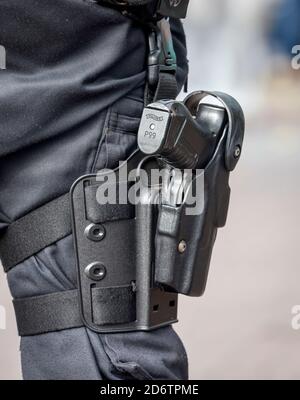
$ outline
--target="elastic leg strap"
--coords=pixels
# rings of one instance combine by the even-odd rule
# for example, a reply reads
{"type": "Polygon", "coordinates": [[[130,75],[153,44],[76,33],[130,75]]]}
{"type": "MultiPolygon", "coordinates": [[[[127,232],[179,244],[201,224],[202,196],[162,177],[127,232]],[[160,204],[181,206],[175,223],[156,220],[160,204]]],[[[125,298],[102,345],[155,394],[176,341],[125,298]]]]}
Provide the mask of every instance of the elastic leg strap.
{"type": "MultiPolygon", "coordinates": [[[[78,293],[78,289],[75,290],[60,292],[39,296],[21,299],[15,299],[13,302],[15,310],[18,330],[20,336],[29,336],[63,330],[82,327],[84,326],[81,314],[78,293]]],[[[96,288],[92,289],[92,293],[93,315],[95,324],[102,326],[114,324],[124,324],[132,322],[136,319],[135,296],[132,286],[123,286],[125,287],[103,288],[96,288]]]]}
{"type": "Polygon", "coordinates": [[[0,237],[0,254],[5,273],[21,262],[61,239],[71,234],[72,229],[71,224],[70,206],[69,193],[64,195],[34,210],[11,224],[0,237]]]}

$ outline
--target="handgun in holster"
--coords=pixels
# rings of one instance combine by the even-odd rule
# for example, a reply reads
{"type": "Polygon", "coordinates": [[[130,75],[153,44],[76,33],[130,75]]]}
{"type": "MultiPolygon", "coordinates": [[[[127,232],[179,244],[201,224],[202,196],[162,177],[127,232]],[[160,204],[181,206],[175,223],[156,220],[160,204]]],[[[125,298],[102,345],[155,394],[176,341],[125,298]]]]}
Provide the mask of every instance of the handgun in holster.
{"type": "Polygon", "coordinates": [[[74,184],[71,192],[73,219],[73,229],[77,252],[78,276],[82,315],[86,325],[97,332],[109,332],[154,329],[177,321],[178,295],[201,296],[205,290],[212,252],[218,229],[225,226],[230,197],[229,176],[236,166],[241,154],[244,134],[244,117],[241,107],[232,97],[222,93],[200,91],[191,94],[184,101],[164,100],[148,105],[144,110],[138,134],[138,150],[115,171],[101,171],[97,174],[82,177],[74,184]],[[135,199],[115,196],[119,201],[114,204],[98,204],[103,185],[108,192],[111,185],[117,189],[115,193],[130,193],[137,186],[135,199]],[[221,105],[202,103],[207,96],[216,98],[221,105]],[[161,179],[153,181],[153,172],[160,174],[161,179]],[[97,308],[92,307],[96,298],[97,308]]]}

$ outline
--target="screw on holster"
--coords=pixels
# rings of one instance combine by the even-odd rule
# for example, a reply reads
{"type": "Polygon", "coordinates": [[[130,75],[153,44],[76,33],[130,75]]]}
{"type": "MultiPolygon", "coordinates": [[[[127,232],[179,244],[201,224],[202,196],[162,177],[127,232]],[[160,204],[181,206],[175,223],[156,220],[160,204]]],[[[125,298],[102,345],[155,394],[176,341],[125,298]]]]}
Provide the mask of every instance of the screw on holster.
{"type": "Polygon", "coordinates": [[[234,156],[236,159],[240,157],[241,153],[241,147],[242,146],[238,145],[235,147],[234,156]]]}
{"type": "Polygon", "coordinates": [[[98,262],[96,262],[89,264],[85,269],[85,274],[91,279],[95,281],[100,281],[104,279],[106,275],[106,269],[104,265],[102,263],[98,262]]]}
{"type": "Polygon", "coordinates": [[[106,233],[105,229],[102,225],[96,224],[90,224],[85,230],[85,236],[89,239],[96,242],[102,241],[104,238],[106,233]]]}
{"type": "Polygon", "coordinates": [[[187,248],[187,243],[183,240],[179,243],[178,248],[179,253],[183,254],[183,252],[184,254],[187,248]]]}

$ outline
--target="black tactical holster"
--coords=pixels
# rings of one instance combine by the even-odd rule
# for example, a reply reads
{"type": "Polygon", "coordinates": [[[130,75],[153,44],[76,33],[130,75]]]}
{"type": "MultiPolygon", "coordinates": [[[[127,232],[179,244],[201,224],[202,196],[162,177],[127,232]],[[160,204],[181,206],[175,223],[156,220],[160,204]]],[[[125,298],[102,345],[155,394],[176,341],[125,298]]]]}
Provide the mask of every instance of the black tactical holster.
{"type": "Polygon", "coordinates": [[[178,293],[190,296],[201,296],[205,289],[211,256],[218,228],[225,226],[230,196],[229,176],[240,158],[244,132],[244,118],[239,104],[231,97],[222,93],[196,92],[186,98],[185,102],[163,101],[149,105],[144,111],[138,138],[140,149],[115,171],[101,171],[97,174],[82,177],[72,186],[71,193],[73,228],[77,258],[81,313],[86,326],[98,332],[107,332],[154,329],[177,321],[178,293]],[[99,191],[104,192],[103,185],[108,192],[116,188],[115,204],[100,204],[99,191]],[[140,185],[136,202],[118,195],[121,188],[127,194],[138,181],[140,185]],[[150,177],[153,170],[161,171],[167,178],[158,184],[151,181],[150,177]],[[200,103],[208,95],[216,97],[223,107],[200,103]],[[192,192],[200,189],[200,204],[191,204],[192,192]],[[189,169],[190,177],[188,183],[181,180],[180,169],[189,169]]]}

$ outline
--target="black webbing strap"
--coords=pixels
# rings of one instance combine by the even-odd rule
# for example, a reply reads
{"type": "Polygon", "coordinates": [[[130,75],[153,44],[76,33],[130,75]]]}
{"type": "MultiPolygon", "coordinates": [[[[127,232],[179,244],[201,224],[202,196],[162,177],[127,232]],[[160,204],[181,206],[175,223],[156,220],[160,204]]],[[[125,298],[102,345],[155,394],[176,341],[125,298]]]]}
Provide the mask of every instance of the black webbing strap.
{"type": "Polygon", "coordinates": [[[175,51],[170,23],[167,19],[163,19],[158,22],[156,28],[149,32],[149,45],[148,68],[148,85],[145,98],[147,105],[152,102],[169,99],[176,99],[178,92],[178,86],[176,77],[177,67],[177,56],[175,51]]]}
{"type": "MultiPolygon", "coordinates": [[[[29,336],[63,330],[82,327],[84,326],[81,316],[78,293],[77,289],[72,291],[59,292],[41,296],[21,299],[15,299],[13,302],[15,310],[18,330],[20,336],[29,336]]],[[[131,285],[122,287],[106,288],[92,288],[94,322],[100,326],[129,323],[135,321],[136,317],[136,312],[135,293],[131,285]]]]}
{"type": "Polygon", "coordinates": [[[16,265],[54,243],[63,238],[71,234],[71,220],[69,198],[69,193],[62,196],[34,210],[11,224],[0,237],[0,257],[6,273],[16,265]]]}
{"type": "MultiPolygon", "coordinates": [[[[5,272],[7,272],[15,266],[28,258],[72,233],[69,193],[61,196],[31,212],[11,224],[0,237],[0,256],[5,272]]],[[[101,206],[97,203],[95,188],[91,186],[86,188],[85,192],[87,204],[88,215],[91,221],[95,223],[101,223],[134,218],[134,207],[130,204],[116,204],[101,206]]]]}
{"type": "Polygon", "coordinates": [[[149,85],[146,86],[144,100],[146,106],[152,103],[157,102],[161,100],[172,99],[176,99],[178,92],[178,85],[177,80],[175,74],[165,73],[160,72],[159,77],[158,83],[154,92],[149,85]]]}
{"type": "Polygon", "coordinates": [[[159,79],[155,95],[154,96],[153,102],[155,102],[161,100],[172,99],[176,99],[176,98],[178,94],[178,86],[175,74],[162,72],[159,75],[159,79]]]}

